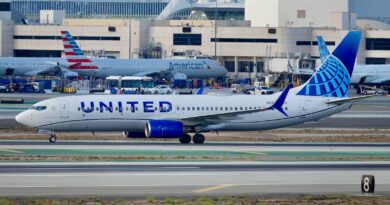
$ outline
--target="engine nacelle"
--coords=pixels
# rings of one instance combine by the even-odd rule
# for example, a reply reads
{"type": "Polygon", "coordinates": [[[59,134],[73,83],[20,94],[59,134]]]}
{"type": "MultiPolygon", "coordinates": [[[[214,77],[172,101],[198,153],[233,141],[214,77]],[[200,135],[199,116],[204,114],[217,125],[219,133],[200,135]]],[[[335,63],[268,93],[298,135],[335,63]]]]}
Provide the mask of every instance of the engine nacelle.
{"type": "Polygon", "coordinates": [[[181,137],[184,133],[184,127],[183,123],[178,121],[162,120],[152,120],[148,122],[147,122],[145,126],[145,134],[147,138],[176,138],[181,137]]]}
{"type": "Polygon", "coordinates": [[[126,131],[122,133],[125,138],[146,138],[145,132],[132,132],[126,131]]]}
{"type": "Polygon", "coordinates": [[[187,80],[187,75],[182,73],[174,73],[173,75],[173,79],[176,80],[187,80]]]}

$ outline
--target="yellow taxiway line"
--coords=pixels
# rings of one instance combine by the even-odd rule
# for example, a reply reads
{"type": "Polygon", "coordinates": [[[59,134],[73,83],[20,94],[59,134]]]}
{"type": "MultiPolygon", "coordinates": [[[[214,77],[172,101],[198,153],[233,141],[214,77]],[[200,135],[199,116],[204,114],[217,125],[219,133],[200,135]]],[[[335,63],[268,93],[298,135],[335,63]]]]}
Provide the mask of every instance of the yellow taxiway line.
{"type": "Polygon", "coordinates": [[[225,184],[221,185],[213,186],[207,188],[199,189],[192,191],[194,193],[204,193],[212,191],[214,191],[227,188],[234,186],[234,184],[225,184]]]}

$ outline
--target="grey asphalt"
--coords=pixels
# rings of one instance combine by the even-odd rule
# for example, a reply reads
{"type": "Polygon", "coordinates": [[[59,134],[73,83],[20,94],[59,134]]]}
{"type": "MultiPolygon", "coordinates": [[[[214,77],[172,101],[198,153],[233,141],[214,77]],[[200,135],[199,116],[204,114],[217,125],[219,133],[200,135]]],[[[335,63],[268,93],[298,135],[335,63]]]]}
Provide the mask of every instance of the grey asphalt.
{"type": "MultiPolygon", "coordinates": [[[[390,147],[390,143],[359,142],[359,143],[331,142],[321,142],[317,143],[307,142],[309,143],[301,142],[207,142],[206,144],[194,145],[183,145],[177,142],[146,141],[116,141],[94,140],[68,140],[64,141],[58,140],[55,144],[51,144],[46,140],[0,140],[0,147],[7,146],[9,149],[12,145],[24,147],[27,145],[44,146],[54,147],[63,146],[96,146],[95,148],[106,146],[117,146],[121,147],[128,146],[135,146],[128,149],[134,149],[134,147],[138,147],[145,146],[159,148],[162,146],[191,147],[191,146],[202,147],[246,147],[330,147],[377,147],[375,148],[384,147],[390,147]]],[[[49,147],[42,147],[47,148],[49,147]]]]}
{"type": "MultiPolygon", "coordinates": [[[[0,196],[59,196],[63,197],[82,196],[124,196],[128,197],[135,196],[140,197],[149,195],[156,196],[220,195],[232,194],[236,195],[255,194],[360,194],[360,182],[362,174],[373,174],[376,178],[376,194],[390,195],[390,168],[388,164],[379,162],[367,163],[362,162],[333,164],[332,162],[326,163],[313,162],[300,164],[299,162],[282,164],[268,163],[219,163],[211,164],[187,163],[144,165],[145,163],[129,165],[117,164],[89,165],[87,161],[80,165],[57,165],[63,169],[53,171],[53,166],[45,167],[41,165],[41,170],[32,173],[28,167],[19,166],[26,170],[22,173],[15,172],[14,168],[10,167],[9,171],[0,173],[0,196]],[[95,170],[106,166],[107,170],[95,170]]],[[[1,171],[9,165],[1,165],[1,171]]]]}

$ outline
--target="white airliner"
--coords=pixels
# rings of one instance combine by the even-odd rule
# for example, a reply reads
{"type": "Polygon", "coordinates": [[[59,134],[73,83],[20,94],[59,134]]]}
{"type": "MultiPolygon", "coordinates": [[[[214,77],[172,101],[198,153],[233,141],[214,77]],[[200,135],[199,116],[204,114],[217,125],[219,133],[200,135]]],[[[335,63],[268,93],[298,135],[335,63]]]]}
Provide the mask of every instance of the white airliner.
{"type": "Polygon", "coordinates": [[[83,51],[79,47],[72,36],[68,31],[61,31],[62,39],[64,44],[64,48],[69,70],[74,71],[84,76],[102,77],[115,76],[134,76],[159,75],[166,75],[174,77],[175,79],[198,78],[211,78],[224,77],[227,73],[227,69],[221,66],[217,61],[208,59],[130,59],[132,60],[124,59],[112,59],[106,58],[90,59],[84,55],[83,51]]]}
{"type": "Polygon", "coordinates": [[[226,76],[227,70],[216,61],[208,59],[115,59],[103,58],[91,59],[86,56],[76,43],[73,37],[66,31],[62,31],[61,33],[64,46],[66,59],[60,58],[17,58],[13,57],[5,58],[0,58],[0,76],[10,75],[17,76],[52,75],[78,76],[77,75],[97,77],[120,76],[135,76],[158,75],[169,76],[175,79],[198,78],[216,78],[226,76]]]}
{"type": "MultiPolygon", "coordinates": [[[[379,85],[390,84],[390,66],[389,64],[379,65],[361,65],[357,64],[359,65],[355,65],[354,72],[351,78],[351,85],[365,84],[372,85],[379,85]]],[[[320,54],[321,61],[324,62],[326,58],[330,55],[330,53],[322,36],[317,37],[320,54]]]]}
{"type": "Polygon", "coordinates": [[[50,132],[49,142],[56,142],[55,131],[123,131],[126,137],[169,138],[177,138],[184,144],[190,143],[192,137],[187,133],[195,133],[192,139],[195,144],[202,144],[205,140],[203,133],[213,131],[248,131],[272,129],[295,125],[329,116],[351,108],[351,102],[367,97],[367,96],[351,98],[347,97],[348,88],[358,49],[362,32],[354,31],[348,34],[307,83],[299,87],[294,88],[290,85],[281,92],[273,95],[239,95],[223,96],[201,95],[136,95],[132,96],[124,95],[96,95],[61,97],[42,101],[34,105],[32,109],[27,110],[16,116],[16,121],[24,125],[50,132]]]}
{"type": "Polygon", "coordinates": [[[64,65],[68,64],[66,59],[60,58],[43,58],[21,57],[0,57],[0,76],[35,76],[39,75],[46,76],[44,75],[51,76],[64,76],[69,77],[74,76],[78,76],[77,73],[69,70],[65,67],[59,65],[64,65]]]}

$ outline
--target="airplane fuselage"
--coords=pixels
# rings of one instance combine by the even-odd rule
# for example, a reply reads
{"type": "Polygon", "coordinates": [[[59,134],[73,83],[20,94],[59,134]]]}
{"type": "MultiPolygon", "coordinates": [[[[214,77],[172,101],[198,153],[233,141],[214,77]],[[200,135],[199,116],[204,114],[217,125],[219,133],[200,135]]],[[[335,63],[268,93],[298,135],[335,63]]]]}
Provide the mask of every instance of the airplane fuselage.
{"type": "Polygon", "coordinates": [[[352,75],[351,79],[351,83],[352,85],[363,84],[382,84],[388,82],[390,82],[390,65],[356,65],[355,68],[354,72],[352,75]]]}
{"type": "Polygon", "coordinates": [[[0,76],[10,75],[9,74],[11,68],[13,76],[33,75],[39,71],[45,71],[56,66],[57,64],[63,67],[69,67],[69,70],[76,72],[83,76],[101,77],[103,78],[114,75],[123,76],[130,76],[145,73],[179,73],[184,74],[189,78],[216,78],[225,76],[227,73],[226,69],[219,65],[216,61],[205,59],[129,59],[92,59],[92,63],[88,63],[85,65],[92,65],[96,66],[96,69],[86,69],[70,68],[71,64],[67,62],[65,58],[16,58],[11,57],[7,58],[0,58],[0,76]]]}
{"type": "Polygon", "coordinates": [[[30,73],[35,73],[35,71],[43,70],[47,70],[55,66],[53,64],[57,63],[67,64],[66,59],[60,58],[39,58],[9,57],[0,57],[0,76],[12,75],[13,76],[30,76],[29,72],[30,73]]]}
{"type": "Polygon", "coordinates": [[[348,109],[351,104],[335,105],[325,104],[334,98],[328,97],[311,97],[299,96],[294,94],[288,95],[283,107],[288,116],[286,117],[276,110],[271,110],[263,112],[256,112],[232,117],[228,116],[211,120],[196,120],[196,118],[207,115],[227,113],[266,108],[272,105],[280,94],[266,95],[243,95],[221,96],[196,95],[186,96],[160,96],[148,95],[144,96],[114,95],[108,96],[102,95],[64,97],[45,100],[35,105],[35,107],[44,106],[44,110],[30,109],[17,117],[18,121],[29,122],[28,126],[43,130],[58,131],[122,131],[143,132],[146,123],[150,120],[157,119],[183,121],[186,127],[195,129],[199,132],[214,131],[243,131],[272,129],[299,124],[319,119],[348,109]]]}

